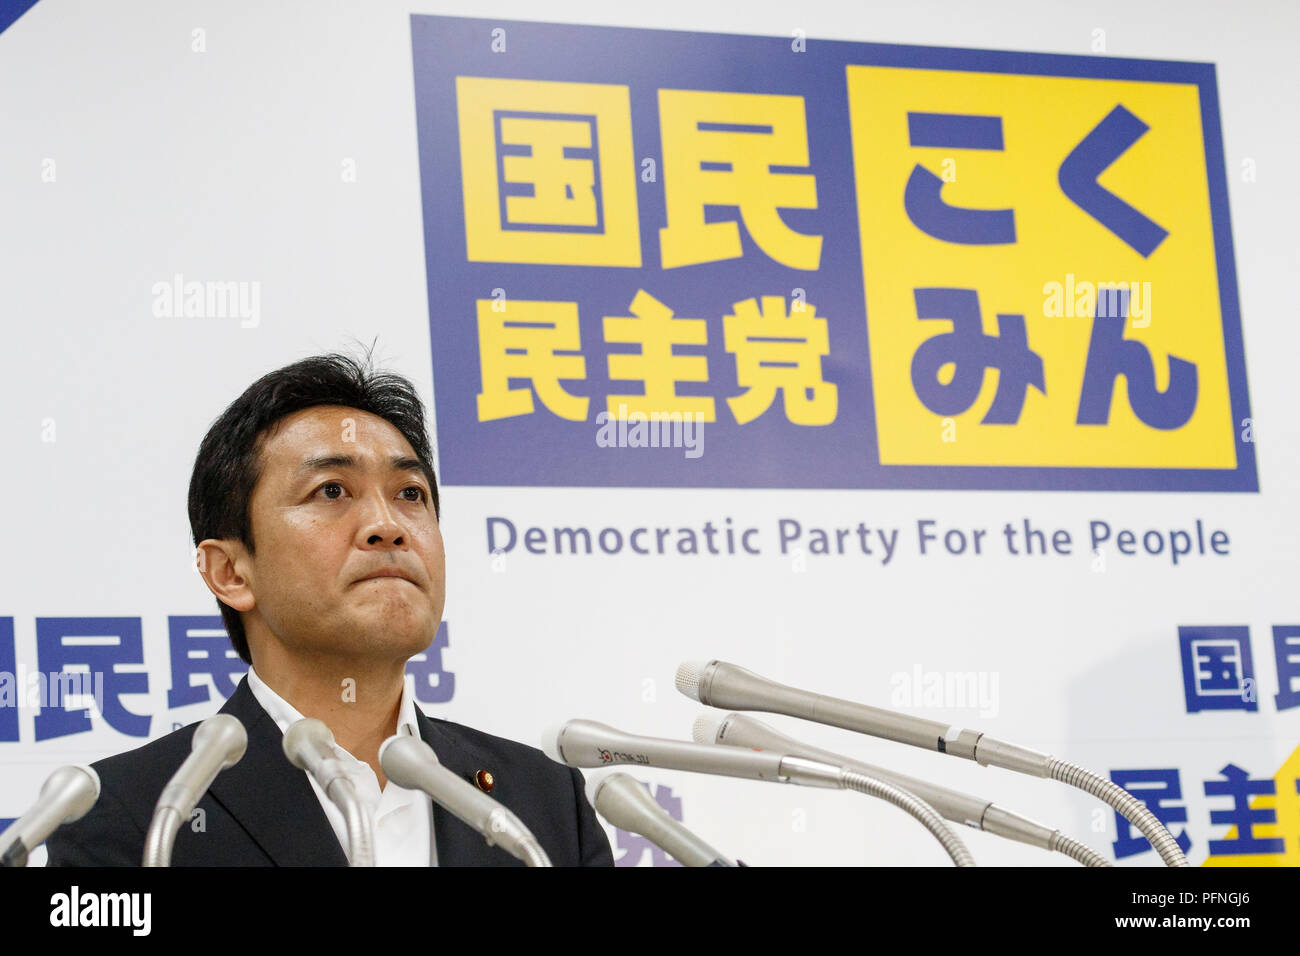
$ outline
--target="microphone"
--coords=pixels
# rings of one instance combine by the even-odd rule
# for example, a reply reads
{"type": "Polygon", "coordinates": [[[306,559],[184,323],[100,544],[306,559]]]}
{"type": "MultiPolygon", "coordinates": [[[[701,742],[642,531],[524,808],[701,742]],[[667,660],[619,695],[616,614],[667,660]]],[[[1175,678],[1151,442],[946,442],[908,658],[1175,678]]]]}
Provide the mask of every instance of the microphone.
{"type": "Polygon", "coordinates": [[[715,660],[707,662],[683,662],[674,677],[677,688],[683,695],[710,706],[731,710],[779,713],[957,756],[1033,776],[1050,778],[1077,787],[1110,805],[1143,833],[1168,866],[1190,865],[1172,835],[1137,798],[1112,782],[1081,767],[1048,754],[989,737],[983,733],[786,686],[731,663],[715,660]]]}
{"type": "Polygon", "coordinates": [[[177,833],[220,772],[237,763],[244,755],[247,744],[247,734],[239,720],[230,714],[217,714],[203,721],[193,734],[190,754],[171,778],[159,796],[146,837],[142,867],[169,867],[177,833]]]}
{"type": "Polygon", "coordinates": [[[844,789],[840,768],[805,759],[758,751],[741,751],[667,739],[631,735],[599,722],[579,719],[568,721],[555,731],[544,733],[542,749],[553,759],[573,767],[601,767],[616,764],[629,764],[835,789],[844,789]]]}
{"type": "Polygon", "coordinates": [[[442,807],[483,836],[489,846],[497,845],[531,867],[548,867],[552,865],[540,844],[524,824],[508,808],[459,777],[440,763],[433,749],[420,738],[399,734],[388,738],[380,747],[379,760],[385,775],[398,786],[423,792],[442,807]]]}
{"type": "Polygon", "coordinates": [[[38,846],[61,825],[79,820],[95,805],[102,788],[98,774],[92,767],[84,765],[70,765],[58,768],[49,775],[42,785],[35,804],[3,834],[6,838],[12,835],[13,839],[0,855],[0,867],[26,867],[29,852],[38,846]]]}
{"type": "Polygon", "coordinates": [[[791,738],[758,720],[739,713],[729,713],[720,721],[704,713],[693,724],[693,738],[698,742],[723,744],[738,747],[776,750],[844,767],[877,778],[914,794],[931,805],[946,819],[1008,839],[1064,854],[1087,866],[1106,867],[1112,866],[1103,856],[1057,830],[998,806],[990,801],[845,757],[791,738]]]}
{"type": "Polygon", "coordinates": [[[548,730],[542,738],[543,750],[553,759],[574,767],[599,767],[617,764],[629,764],[835,789],[848,789],[885,799],[913,815],[937,838],[957,866],[975,866],[974,861],[963,842],[951,831],[932,807],[908,792],[855,771],[801,757],[756,750],[744,750],[628,734],[601,723],[582,719],[569,721],[553,732],[548,730]]]}
{"type": "Polygon", "coordinates": [[[295,722],[284,735],[283,748],[285,755],[294,766],[310,773],[327,796],[343,813],[348,841],[349,865],[353,867],[374,867],[374,823],[370,809],[360,799],[352,780],[347,776],[344,766],[334,754],[334,736],[326,724],[316,718],[304,718],[295,722]]]}
{"type": "Polygon", "coordinates": [[[645,837],[686,867],[705,867],[718,865],[735,868],[737,863],[721,854],[676,820],[653,799],[644,787],[628,774],[617,772],[605,776],[595,785],[592,800],[595,809],[615,827],[645,837]]]}
{"type": "Polygon", "coordinates": [[[676,671],[675,684],[680,693],[696,701],[721,709],[780,713],[974,760],[975,744],[981,735],[973,731],[959,729],[940,722],[911,716],[793,688],[777,683],[736,665],[715,660],[708,662],[683,662],[676,671]]]}

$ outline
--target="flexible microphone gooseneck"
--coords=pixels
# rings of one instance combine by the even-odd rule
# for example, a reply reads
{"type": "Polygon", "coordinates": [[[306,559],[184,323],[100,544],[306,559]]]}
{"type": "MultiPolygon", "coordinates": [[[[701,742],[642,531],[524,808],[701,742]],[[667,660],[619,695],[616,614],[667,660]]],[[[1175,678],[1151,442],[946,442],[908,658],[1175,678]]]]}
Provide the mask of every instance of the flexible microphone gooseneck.
{"type": "Polygon", "coordinates": [[[992,801],[972,796],[902,774],[890,771],[798,741],[745,714],[731,713],[719,720],[708,714],[698,717],[693,727],[693,738],[699,742],[778,751],[841,766],[875,777],[912,793],[933,806],[945,818],[995,835],[1066,855],[1088,867],[1111,867],[1105,857],[1059,831],[996,805],[992,801]]]}
{"type": "Polygon", "coordinates": [[[1033,776],[1050,778],[1077,787],[1110,805],[1143,833],[1168,866],[1190,865],[1173,836],[1137,798],[1111,781],[1065,760],[969,730],[783,685],[734,664],[715,660],[707,662],[684,662],[677,670],[675,682],[680,693],[703,704],[728,710],[759,711],[782,714],[969,759],[1033,776]]]}
{"type": "Polygon", "coordinates": [[[221,771],[237,763],[246,752],[247,736],[245,729],[238,719],[228,714],[217,714],[203,721],[193,734],[190,754],[171,778],[159,796],[146,837],[142,863],[143,867],[166,867],[170,865],[175,839],[180,828],[190,817],[195,807],[221,771]]]}
{"type": "Polygon", "coordinates": [[[0,854],[0,867],[26,867],[29,854],[60,826],[80,819],[94,806],[102,790],[98,774],[92,767],[83,765],[69,765],[55,769],[42,784],[35,804],[2,834],[9,841],[0,854]]]}
{"type": "Polygon", "coordinates": [[[334,754],[334,737],[326,724],[316,718],[303,718],[290,726],[283,739],[283,748],[286,756],[294,766],[311,774],[331,801],[340,808],[344,816],[349,848],[349,865],[353,867],[374,867],[374,822],[369,808],[361,800],[351,779],[347,777],[344,767],[334,754]]]}

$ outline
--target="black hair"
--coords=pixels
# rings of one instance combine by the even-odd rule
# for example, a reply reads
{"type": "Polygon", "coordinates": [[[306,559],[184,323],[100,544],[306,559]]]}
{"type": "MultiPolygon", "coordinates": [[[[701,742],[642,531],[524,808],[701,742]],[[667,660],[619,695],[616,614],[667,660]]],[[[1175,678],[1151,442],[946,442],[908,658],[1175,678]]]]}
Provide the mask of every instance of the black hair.
{"type": "MultiPolygon", "coordinates": [[[[411,446],[429,483],[435,516],[440,517],[438,490],[432,466],[431,448],[426,429],[424,407],[412,383],[400,374],[373,370],[369,352],[361,362],[345,354],[333,353],[304,359],[262,376],[230,404],[207,432],[197,454],[188,491],[188,513],[195,546],[206,539],[239,539],[251,554],[255,553],[249,503],[262,471],[261,450],[266,439],[274,435],[280,421],[291,414],[314,406],[335,405],[357,409],[381,417],[397,428],[411,446]]],[[[252,663],[241,613],[218,599],[217,603],[233,648],[246,663],[252,663]]]]}

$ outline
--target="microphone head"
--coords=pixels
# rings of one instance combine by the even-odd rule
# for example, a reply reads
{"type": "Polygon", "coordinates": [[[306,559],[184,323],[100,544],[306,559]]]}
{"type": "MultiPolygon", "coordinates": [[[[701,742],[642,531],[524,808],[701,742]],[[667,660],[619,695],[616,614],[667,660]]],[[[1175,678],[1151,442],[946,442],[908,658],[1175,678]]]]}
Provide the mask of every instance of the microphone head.
{"type": "Polygon", "coordinates": [[[95,804],[101,794],[101,783],[97,772],[89,765],[69,765],[58,768],[48,776],[41,788],[42,797],[50,797],[59,792],[73,795],[67,810],[68,814],[62,822],[73,822],[84,816],[95,804]]]}
{"type": "Polygon", "coordinates": [[[614,772],[602,776],[592,790],[591,801],[593,808],[603,817],[618,828],[639,833],[642,828],[638,827],[636,814],[633,808],[640,807],[643,812],[647,810],[652,814],[661,813],[666,815],[666,811],[655,802],[644,785],[625,772],[614,772]]]}
{"type": "Polygon", "coordinates": [[[685,661],[680,664],[675,675],[675,684],[678,691],[687,697],[697,702],[708,703],[702,699],[700,687],[701,679],[706,668],[713,662],[699,661],[685,661]]]}
{"type": "Polygon", "coordinates": [[[582,768],[602,767],[619,762],[646,763],[644,760],[615,761],[612,751],[637,748],[639,739],[602,723],[586,719],[574,718],[555,728],[549,728],[544,732],[541,743],[544,751],[554,760],[567,766],[582,768]]]}
{"type": "MultiPolygon", "coordinates": [[[[589,801],[594,808],[601,799],[601,795],[607,786],[617,777],[627,777],[628,775],[621,772],[612,772],[595,779],[589,777],[586,789],[589,801]]],[[[613,782],[617,785],[617,781],[613,782]]]]}
{"type": "Polygon", "coordinates": [[[692,738],[696,743],[707,744],[715,744],[718,739],[718,734],[723,722],[710,714],[706,713],[697,717],[692,726],[692,738]]]}
{"type": "Polygon", "coordinates": [[[439,763],[436,754],[431,747],[420,738],[405,734],[395,734],[384,741],[379,750],[380,765],[386,777],[400,787],[415,790],[421,789],[417,773],[421,763],[439,763]]]}
{"type": "Polygon", "coordinates": [[[285,734],[283,740],[283,749],[286,756],[297,769],[307,770],[309,757],[331,753],[334,743],[334,736],[326,724],[316,718],[303,718],[293,724],[285,734]]]}
{"type": "Polygon", "coordinates": [[[241,722],[234,715],[224,714],[216,714],[203,721],[195,731],[191,744],[192,752],[210,747],[224,756],[222,769],[228,768],[241,760],[247,749],[247,733],[241,722]]]}
{"type": "Polygon", "coordinates": [[[541,737],[540,745],[542,750],[551,760],[563,764],[567,764],[560,750],[559,742],[568,724],[554,723],[544,727],[541,737]]]}

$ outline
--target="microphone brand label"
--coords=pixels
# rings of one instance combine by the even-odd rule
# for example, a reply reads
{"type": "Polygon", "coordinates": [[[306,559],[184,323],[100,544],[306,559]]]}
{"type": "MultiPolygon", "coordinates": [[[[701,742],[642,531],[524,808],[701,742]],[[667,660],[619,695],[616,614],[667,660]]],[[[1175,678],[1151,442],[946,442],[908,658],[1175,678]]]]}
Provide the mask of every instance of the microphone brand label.
{"type": "Polygon", "coordinates": [[[643,765],[649,765],[650,763],[648,756],[641,754],[634,754],[617,751],[611,751],[600,748],[598,749],[602,762],[607,764],[620,763],[627,763],[643,765]]]}

